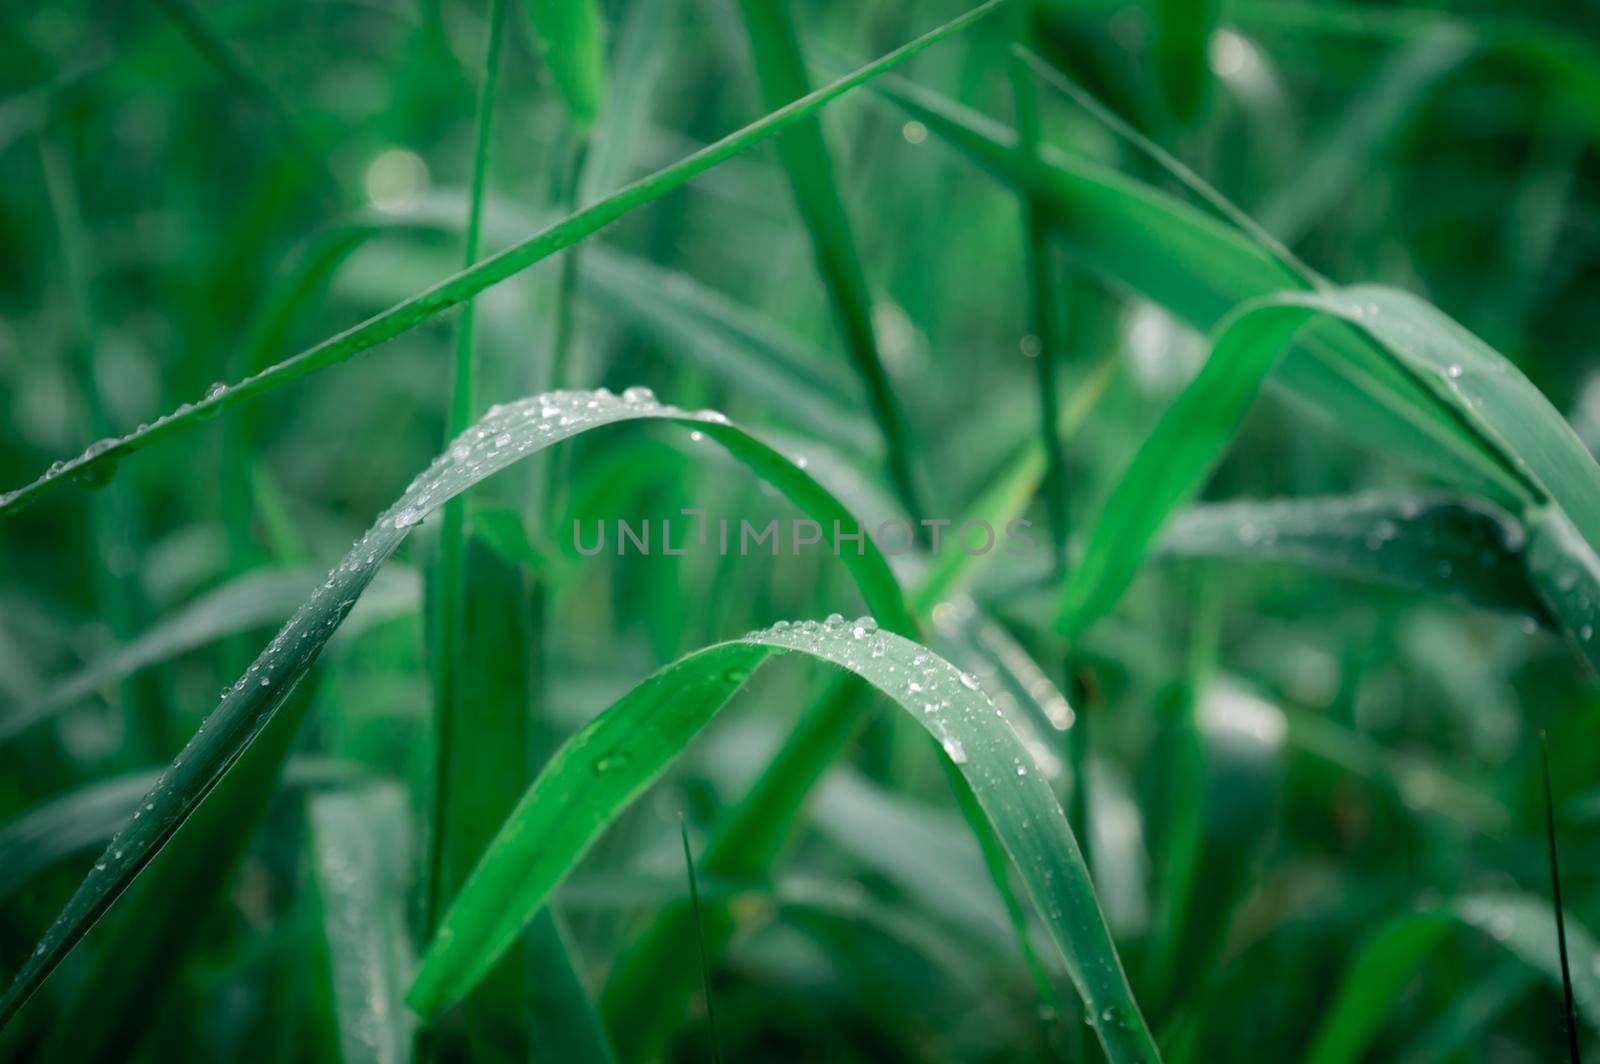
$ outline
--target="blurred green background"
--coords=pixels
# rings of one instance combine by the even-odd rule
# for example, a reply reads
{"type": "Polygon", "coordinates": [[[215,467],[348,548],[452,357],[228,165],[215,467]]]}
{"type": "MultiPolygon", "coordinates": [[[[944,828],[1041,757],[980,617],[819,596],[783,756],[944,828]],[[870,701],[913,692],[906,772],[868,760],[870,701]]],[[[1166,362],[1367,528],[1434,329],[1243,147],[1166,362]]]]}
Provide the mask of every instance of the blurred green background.
{"type": "MultiPolygon", "coordinates": [[[[1057,583],[1042,555],[994,558],[925,615],[934,649],[981,676],[1073,817],[1134,990],[1169,1059],[1548,1061],[1566,1052],[1536,733],[1546,729],[1582,1041],[1600,1026],[1600,864],[1600,739],[1592,673],[1535,615],[1475,606],[1446,570],[1419,591],[1210,545],[1154,557],[1115,613],[1068,646],[1051,627],[1057,583]]],[[[355,324],[461,268],[489,7],[466,1],[4,3],[0,59],[0,487],[17,488],[98,437],[119,435],[355,324]]],[[[1600,7],[1587,0],[1510,4],[1048,2],[988,17],[890,74],[1011,126],[1010,44],[1017,34],[1138,131],[1168,149],[1327,277],[1389,283],[1422,295],[1506,355],[1593,446],[1599,445],[1600,7]]],[[[125,460],[99,490],[65,489],[0,522],[0,971],[16,971],[112,832],[285,617],[445,444],[458,317],[447,316],[125,460]]],[[[127,895],[10,1026],[4,1050],[20,1059],[351,1059],[358,1016],[335,986],[356,945],[336,930],[341,902],[387,921],[373,969],[406,980],[417,939],[433,763],[426,603],[441,521],[431,519],[388,566],[320,663],[294,752],[203,865],[127,895]],[[337,856],[366,853],[361,903],[338,891],[337,856]]],[[[737,927],[712,966],[718,1042],[726,1059],[1093,1059],[1097,1051],[1074,1001],[1042,996],[932,753],[880,707],[811,794],[771,874],[701,879],[737,927]]],[[[649,386],[666,402],[721,411],[792,458],[873,524],[906,504],[777,147],[770,140],[477,299],[478,409],[548,389],[649,386]]],[[[672,517],[686,506],[762,522],[796,512],[709,443],[654,427],[627,427],[580,439],[470,494],[472,587],[506,590],[519,630],[466,630],[534,675],[529,719],[545,752],[664,662],[753,627],[865,608],[832,557],[580,557],[571,522],[672,517]]],[[[832,176],[870,296],[871,338],[906,422],[904,449],[923,513],[962,520],[1038,438],[1040,345],[1021,198],[894,100],[886,79],[855,90],[821,112],[832,176]]],[[[600,2],[603,96],[589,125],[538,42],[542,3],[506,9],[481,232],[486,255],[762,116],[764,62],[732,0],[600,2]]],[[[786,661],[759,674],[675,769],[629,810],[559,890],[555,907],[577,975],[595,1000],[658,909],[685,896],[679,813],[700,851],[831,676],[786,661]]],[[[1064,526],[1079,543],[1115,480],[1208,351],[1203,332],[1074,254],[1045,221],[1041,240],[1064,436],[1064,526]]],[[[1209,502],[1437,487],[1268,389],[1205,490],[1209,502]]],[[[967,10],[965,5],[829,2],[789,4],[812,84],[820,84],[967,10]]],[[[1184,199],[1174,176],[1071,99],[1038,86],[1042,139],[1184,199]]],[[[536,1019],[497,1034],[459,1011],[421,1037],[424,1055],[494,1059],[546,1055],[536,1019]]],[[[637,1052],[693,1061],[711,1055],[696,958],[675,955],[669,977],[691,987],[637,1052]]],[[[1251,517],[1213,512],[1248,547],[1251,517]]],[[[1042,496],[1024,512],[1043,531],[1051,519],[1042,496]]]]}

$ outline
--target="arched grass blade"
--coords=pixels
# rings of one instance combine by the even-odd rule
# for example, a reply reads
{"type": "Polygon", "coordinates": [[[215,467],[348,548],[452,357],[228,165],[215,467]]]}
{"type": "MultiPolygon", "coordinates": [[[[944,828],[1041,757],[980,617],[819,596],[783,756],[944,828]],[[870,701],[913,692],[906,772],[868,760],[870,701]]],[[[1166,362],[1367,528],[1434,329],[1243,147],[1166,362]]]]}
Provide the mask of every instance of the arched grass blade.
{"type": "Polygon", "coordinates": [[[832,663],[866,680],[907,712],[936,739],[969,785],[1016,867],[1051,936],[1061,950],[1107,1055],[1114,1061],[1157,1060],[1160,1055],[1132,997],[1077,846],[1048,784],[1031,767],[1029,755],[971,678],[916,644],[862,621],[783,625],[693,653],[644,681],[568,741],[532,786],[455,902],[425,956],[407,1000],[427,1016],[463,995],[500,956],[607,825],[661,775],[758,666],[774,654],[797,653],[832,663]]]}
{"type": "Polygon", "coordinates": [[[1525,493],[1537,502],[1530,519],[1535,540],[1527,569],[1535,588],[1587,660],[1596,661],[1595,630],[1574,601],[1574,588],[1600,571],[1594,545],[1600,542],[1600,466],[1548,400],[1504,358],[1424,301],[1395,289],[1362,286],[1319,293],[1287,294],[1249,304],[1220,329],[1209,360],[1142,445],[1090,535],[1083,560],[1063,596],[1060,619],[1064,631],[1081,631],[1108,610],[1129,583],[1153,535],[1176,507],[1194,496],[1230,441],[1263,378],[1300,330],[1315,318],[1330,319],[1358,330],[1478,439],[1480,450],[1523,484],[1525,493]],[[1549,531],[1570,528],[1571,535],[1549,531]]]}
{"type": "Polygon", "coordinates": [[[0,516],[67,481],[102,483],[113,473],[116,462],[144,446],[180,432],[284,384],[350,358],[406,332],[489,287],[578,242],[639,207],[648,204],[708,170],[806,118],[826,104],[990,13],[1003,0],[989,0],[846,76],[804,96],[736,132],[580,210],[573,215],[353,327],[271,367],[160,418],[124,437],[99,440],[75,458],[57,463],[30,484],[0,495],[0,516]]]}
{"type": "Polygon", "coordinates": [[[1498,507],[1469,497],[1442,493],[1365,493],[1356,495],[1197,504],[1180,511],[1163,534],[1158,549],[1163,557],[1206,558],[1255,563],[1288,563],[1441,596],[1491,610],[1521,614],[1554,624],[1524,570],[1525,528],[1498,507]]]}
{"type": "MultiPolygon", "coordinates": [[[[856,527],[853,518],[837,500],[793,463],[711,411],[692,413],[659,403],[641,390],[620,398],[604,392],[553,392],[494,409],[421,474],[355,545],[240,678],[147,795],[146,808],[112,840],[103,862],[86,878],[21,969],[0,1004],[0,1024],[5,1023],[235,763],[295,688],[376,574],[417,523],[449,499],[496,472],[555,443],[593,429],[623,422],[654,420],[685,425],[715,440],[824,527],[856,527]]],[[[868,538],[860,555],[846,551],[841,558],[856,580],[867,605],[886,627],[911,634],[916,627],[886,560],[868,538]]]]}

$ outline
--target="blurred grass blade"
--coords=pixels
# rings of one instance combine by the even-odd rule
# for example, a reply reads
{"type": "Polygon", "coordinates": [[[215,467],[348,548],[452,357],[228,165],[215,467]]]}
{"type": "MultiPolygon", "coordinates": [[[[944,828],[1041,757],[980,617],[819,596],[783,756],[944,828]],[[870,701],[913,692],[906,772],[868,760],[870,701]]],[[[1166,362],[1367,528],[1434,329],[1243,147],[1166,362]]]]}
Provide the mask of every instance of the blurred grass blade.
{"type": "MultiPolygon", "coordinates": [[[[874,331],[871,294],[834,176],[833,165],[819,118],[808,118],[792,125],[775,143],[806,228],[853,367],[863,385],[883,439],[890,479],[903,508],[915,524],[922,518],[908,425],[880,356],[874,331]]],[[[809,92],[809,80],[787,0],[740,0],[740,8],[751,43],[763,102],[773,112],[809,92]]]]}
{"type": "Polygon", "coordinates": [[[1257,860],[1276,819],[1287,727],[1282,709],[1225,681],[1215,681],[1207,685],[1193,708],[1195,749],[1201,769],[1194,794],[1199,806],[1193,837],[1179,841],[1167,869],[1168,889],[1149,979],[1155,991],[1147,997],[1152,1008],[1176,1000],[1184,978],[1214,971],[1237,909],[1252,886],[1257,860]]]}
{"type": "Polygon", "coordinates": [[[1049,786],[1029,766],[1028,756],[973,681],[921,647],[864,620],[777,627],[701,650],[669,666],[635,688],[567,742],[530,789],[452,907],[425,956],[407,1000],[420,1012],[430,1015],[461,996],[488,970],[609,823],[662,773],[758,666],[775,653],[798,653],[833,663],[867,680],[914,717],[939,743],[968,783],[1018,870],[1048,930],[1063,954],[1108,1056],[1114,1061],[1157,1060],[1160,1056],[1132,998],[1075,842],[1049,786]]]}
{"type": "Polygon", "coordinates": [[[538,49],[575,123],[584,131],[592,126],[601,113],[605,94],[605,78],[603,28],[597,0],[527,0],[527,7],[538,49]]]}
{"type": "MultiPolygon", "coordinates": [[[[1470,895],[1395,918],[1370,935],[1345,971],[1331,1005],[1312,1040],[1306,1059],[1311,1064],[1344,1064],[1369,1058],[1369,1045],[1399,995],[1452,927],[1469,927],[1484,934],[1554,986],[1561,986],[1562,976],[1555,927],[1548,905],[1531,896],[1486,893],[1470,895]]],[[[1586,929],[1573,924],[1569,944],[1573,956],[1574,995],[1579,1010],[1591,1027],[1600,1027],[1600,951],[1586,929]]]]}
{"type": "MultiPolygon", "coordinates": [[[[1286,291],[1308,290],[1311,284],[1264,245],[1164,193],[1100,165],[1044,146],[1035,170],[1020,165],[1013,131],[920,87],[892,78],[879,82],[879,90],[990,173],[1012,185],[1032,189],[1049,208],[1053,222],[1067,247],[1091,269],[1155,302],[1196,329],[1211,330],[1240,303],[1286,291]]],[[[1274,378],[1288,396],[1334,431],[1343,431],[1365,445],[1403,456],[1499,503],[1518,502],[1525,496],[1515,476],[1484,454],[1478,440],[1455,419],[1428,402],[1420,385],[1346,329],[1313,329],[1298,340],[1274,378]]]]}
{"type": "Polygon", "coordinates": [[[160,773],[154,770],[130,773],[86,785],[46,801],[0,826],[0,901],[45,868],[76,853],[104,843],[111,833],[109,826],[121,823],[136,807],[160,773]]]}
{"type": "MultiPolygon", "coordinates": [[[[535,735],[535,717],[549,713],[536,699],[538,662],[525,652],[534,638],[530,583],[520,569],[503,562],[475,533],[467,542],[462,648],[455,698],[456,732],[444,770],[451,776],[442,823],[442,901],[454,896],[533,776],[550,743],[535,735]]],[[[565,1061],[608,1061],[613,1057],[591,1003],[569,955],[552,911],[544,911],[521,943],[463,1003],[467,1045],[474,1060],[524,1060],[544,1053],[565,1061]]]]}
{"type": "Polygon", "coordinates": [[[1514,518],[1488,503],[1447,493],[1365,493],[1355,495],[1200,504],[1179,511],[1161,537],[1158,549],[1161,556],[1293,564],[1436,595],[1491,610],[1522,614],[1553,625],[1524,568],[1525,529],[1514,518]]]}
{"type": "Polygon", "coordinates": [[[702,365],[748,396],[764,399],[772,408],[812,433],[864,449],[873,443],[872,429],[859,412],[859,402],[832,379],[822,356],[773,322],[682,273],[661,268],[641,259],[599,245],[586,250],[583,291],[590,302],[626,319],[647,336],[685,359],[702,365]]]}
{"type": "Polygon", "coordinates": [[[1457,26],[1441,25],[1427,31],[1389,60],[1370,85],[1357,95],[1337,126],[1297,169],[1297,176],[1281,184],[1257,211],[1263,225],[1290,245],[1340,203],[1340,199],[1374,169],[1375,157],[1420,107],[1427,94],[1471,56],[1475,46],[1470,36],[1457,26]]]}
{"type": "MultiPolygon", "coordinates": [[[[422,887],[424,936],[433,934],[446,886],[444,855],[448,842],[451,794],[457,778],[453,769],[454,747],[459,727],[458,684],[463,681],[463,646],[468,638],[463,612],[465,569],[465,500],[455,497],[444,504],[428,612],[429,632],[432,638],[433,734],[434,767],[425,870],[422,887]]],[[[478,258],[486,196],[496,98],[507,0],[491,0],[475,119],[475,144],[462,246],[464,269],[470,269],[478,258]]],[[[456,322],[453,366],[444,440],[446,446],[470,425],[477,413],[478,354],[475,298],[464,301],[456,322]]]]}
{"type": "Polygon", "coordinates": [[[314,795],[309,802],[310,837],[322,923],[329,958],[341,1060],[347,1063],[402,1064],[410,1059],[413,1018],[404,1006],[402,994],[415,962],[402,904],[407,891],[412,848],[410,811],[404,794],[394,785],[377,783],[314,795]]]}
{"type": "Polygon", "coordinates": [[[798,99],[763,118],[582,209],[571,216],[355,326],[265,370],[185,406],[126,436],[98,441],[76,458],[56,464],[30,484],[0,495],[0,515],[67,481],[104,482],[119,459],[153,442],[203,423],[206,419],[300,377],[341,362],[404,333],[479,292],[576,243],[637,208],[654,201],[715,166],[807,118],[829,102],[992,12],[1003,0],[988,0],[856,71],[798,99]]]}
{"type": "MultiPolygon", "coordinates": [[[[640,392],[621,399],[606,392],[562,392],[543,395],[494,409],[421,474],[356,544],[234,685],[149,793],[143,816],[130,822],[112,841],[101,864],[88,875],[14,979],[0,1003],[0,1025],[4,1024],[234,765],[305,674],[381,566],[422,518],[477,482],[550,445],[601,426],[635,420],[661,420],[687,426],[715,440],[825,528],[856,526],[852,517],[835,498],[790,461],[711,411],[691,413],[658,403],[640,392]]],[[[916,627],[886,560],[869,538],[860,555],[845,551],[841,560],[854,577],[869,608],[888,629],[911,634],[916,627]]]]}
{"type": "Polygon", "coordinates": [[[48,688],[37,699],[0,714],[0,743],[61,709],[70,708],[100,689],[188,651],[265,625],[280,623],[312,591],[318,575],[314,569],[297,567],[247,573],[196,598],[177,612],[156,623],[117,650],[48,688]]]}
{"type": "Polygon", "coordinates": [[[1158,83],[1162,90],[1168,112],[1182,125],[1192,124],[1205,113],[1210,95],[1211,73],[1208,61],[1208,49],[1221,15],[1222,0],[1153,0],[1152,56],[1158,83]]]}
{"type": "MultiPolygon", "coordinates": [[[[188,952],[207,926],[205,918],[220,900],[236,866],[244,858],[267,811],[300,726],[314,699],[316,680],[314,676],[286,698],[281,712],[262,728],[258,740],[236,760],[235,771],[205,795],[184,823],[167,833],[167,844],[153,857],[105,937],[93,966],[57,1017],[40,1059],[51,1061],[101,1059],[129,1052],[153,1023],[159,1022],[162,992],[174,986],[188,952]]],[[[126,827],[90,873],[91,880],[127,856],[120,848],[132,833],[126,827]]],[[[134,826],[161,815],[154,802],[160,783],[129,822],[134,826]]]]}
{"type": "MultiPolygon", "coordinates": [[[[202,595],[101,660],[64,679],[21,706],[0,716],[0,744],[30,727],[84,701],[97,690],[143,670],[172,660],[187,652],[267,625],[280,624],[314,589],[318,574],[311,568],[289,567],[248,572],[202,595]]],[[[414,573],[398,568],[379,577],[372,593],[339,632],[346,638],[368,624],[381,622],[413,608],[418,598],[414,573]]]]}
{"type": "Polygon", "coordinates": [[[1322,1020],[1306,1054],[1307,1064],[1349,1064],[1369,1058],[1368,1048],[1394,1004],[1429,955],[1455,925],[1444,911],[1407,915],[1382,926],[1367,937],[1345,969],[1337,993],[1322,1020]]]}

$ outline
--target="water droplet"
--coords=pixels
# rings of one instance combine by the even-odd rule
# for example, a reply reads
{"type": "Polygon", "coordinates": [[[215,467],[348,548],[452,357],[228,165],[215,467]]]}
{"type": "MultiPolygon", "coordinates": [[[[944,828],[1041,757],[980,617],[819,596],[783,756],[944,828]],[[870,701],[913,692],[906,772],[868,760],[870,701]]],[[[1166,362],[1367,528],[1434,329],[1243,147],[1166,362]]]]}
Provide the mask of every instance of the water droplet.
{"type": "Polygon", "coordinates": [[[227,389],[226,383],[220,381],[216,381],[209,386],[205,393],[205,398],[209,400],[214,399],[223,394],[227,389]]]}
{"type": "Polygon", "coordinates": [[[1446,371],[1447,375],[1450,379],[1459,379],[1462,375],[1464,371],[1462,366],[1457,363],[1453,363],[1448,366],[1446,371]]]}
{"type": "Polygon", "coordinates": [[[969,672],[962,672],[959,677],[962,684],[972,690],[979,690],[980,686],[979,679],[976,674],[969,672]]]}
{"type": "Polygon", "coordinates": [[[625,389],[621,395],[624,401],[631,404],[645,404],[655,402],[656,396],[650,388],[642,386],[633,386],[625,389]]]}
{"type": "Polygon", "coordinates": [[[942,745],[945,752],[952,761],[958,764],[965,763],[967,755],[963,746],[959,741],[948,737],[943,740],[942,745]]]}

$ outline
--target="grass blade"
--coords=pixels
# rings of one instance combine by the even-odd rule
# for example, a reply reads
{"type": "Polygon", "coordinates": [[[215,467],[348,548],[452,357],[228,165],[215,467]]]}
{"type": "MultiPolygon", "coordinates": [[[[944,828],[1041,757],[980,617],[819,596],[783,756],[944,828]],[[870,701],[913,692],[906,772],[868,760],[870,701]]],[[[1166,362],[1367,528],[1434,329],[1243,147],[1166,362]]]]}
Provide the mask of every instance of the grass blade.
{"type": "MultiPolygon", "coordinates": [[[[1452,927],[1475,929],[1554,985],[1561,985],[1562,971],[1556,947],[1557,934],[1547,905],[1528,895],[1486,893],[1470,895],[1397,917],[1370,935],[1345,971],[1333,1001],[1314,1038],[1306,1059],[1314,1064],[1339,1064],[1368,1058],[1368,1046],[1397,997],[1452,927]]],[[[1575,1000],[1590,1026],[1600,1026],[1600,974],[1592,968],[1600,953],[1588,932],[1574,924],[1570,944],[1574,956],[1575,1000]]]]}
{"type": "Polygon", "coordinates": [[[605,76],[601,18],[596,0],[527,0],[527,7],[539,51],[575,123],[586,131],[599,117],[604,102],[605,76]]]}
{"type": "MultiPolygon", "coordinates": [[[[553,393],[494,409],[416,480],[352,549],[232,688],[148,794],[146,815],[129,823],[112,841],[102,864],[88,875],[0,999],[0,1026],[5,1023],[234,765],[298,684],[381,566],[422,518],[477,482],[550,445],[592,429],[620,422],[653,419],[690,426],[722,445],[824,527],[854,527],[854,520],[836,499],[790,461],[709,410],[694,415],[635,393],[624,399],[605,393],[553,393]]],[[[886,560],[869,539],[861,556],[844,551],[841,561],[854,576],[870,609],[888,629],[911,633],[916,627],[886,560]]]]}
{"type": "Polygon", "coordinates": [[[716,1024],[711,968],[705,945],[700,913],[700,897],[693,856],[690,846],[686,822],[680,813],[680,832],[690,896],[690,903],[695,922],[697,950],[705,998],[706,1020],[713,1061],[717,1064],[721,1064],[722,1056],[716,1024]]]}
{"type": "Polygon", "coordinates": [[[1583,620],[1588,607],[1572,605],[1573,570],[1597,571],[1594,545],[1600,542],[1600,467],[1545,397],[1503,357],[1421,299],[1393,289],[1363,286],[1314,294],[1280,296],[1243,309],[1221,328],[1210,359],[1140,449],[1090,537],[1083,562],[1063,596],[1061,618],[1064,629],[1078,632],[1106,611],[1131,578],[1149,538],[1174,506],[1192,497],[1218,458],[1232,435],[1266,373],[1299,330],[1314,317],[1327,317],[1359,330],[1478,438],[1481,450],[1524,483],[1538,525],[1567,524],[1576,535],[1543,539],[1544,549],[1530,552],[1530,573],[1538,591],[1583,654],[1594,661],[1592,620],[1583,620]],[[1173,433],[1185,434],[1181,448],[1173,433]]]}
{"type": "Polygon", "coordinates": [[[323,932],[328,952],[341,1059],[347,1063],[402,1064],[411,1058],[412,1017],[403,1005],[403,989],[415,963],[401,902],[408,887],[411,848],[410,813],[404,794],[391,784],[371,784],[312,796],[309,805],[310,837],[323,932]]]}
{"type": "Polygon", "coordinates": [[[802,97],[738,131],[576,212],[571,216],[351,328],[273,366],[183,407],[124,437],[99,441],[75,458],[54,465],[30,484],[0,495],[0,516],[68,481],[101,482],[112,474],[115,463],[137,449],[195,426],[216,415],[296,379],[344,361],[412,329],[465,300],[602,229],[628,213],[655,200],[715,166],[807,118],[823,106],[992,12],[1004,0],[989,0],[848,75],[802,97]]]}
{"type": "MultiPolygon", "coordinates": [[[[854,369],[863,385],[883,439],[889,474],[902,507],[916,525],[923,514],[911,459],[911,442],[907,423],[879,354],[873,326],[871,292],[856,249],[845,207],[835,184],[832,161],[819,119],[809,118],[793,125],[775,143],[807,231],[854,369]]],[[[787,0],[740,0],[740,8],[752,46],[763,102],[774,111],[806,95],[810,84],[787,0]]]]}
{"type": "Polygon", "coordinates": [[[423,1014],[433,1013],[468,990],[497,959],[606,826],[662,772],[759,665],[775,653],[799,653],[835,664],[864,678],[913,716],[941,745],[968,783],[1020,873],[1063,956],[1108,1055],[1114,1061],[1157,1060],[1160,1056],[1132,998],[1066,819],[1045,781],[1028,769],[1030,758],[973,682],[924,649],[865,620],[777,627],[695,652],[642,683],[570,740],[533,784],[448,914],[426,954],[407,1000],[423,1014]]]}
{"type": "MultiPolygon", "coordinates": [[[[444,505],[437,561],[435,602],[429,613],[434,649],[432,668],[434,687],[433,745],[435,757],[427,868],[422,890],[425,934],[432,935],[446,886],[444,859],[448,835],[459,706],[457,685],[464,673],[460,659],[465,638],[463,611],[465,568],[465,501],[456,497],[444,505]]],[[[479,254],[506,0],[491,0],[476,118],[475,150],[463,244],[464,269],[471,269],[479,254]]],[[[473,422],[476,408],[477,354],[474,299],[465,300],[457,323],[454,367],[447,421],[446,446],[473,422]]]]}
{"type": "MultiPolygon", "coordinates": [[[[235,867],[245,855],[265,815],[302,722],[314,698],[315,678],[298,688],[252,746],[238,760],[233,773],[209,793],[152,861],[120,914],[87,978],[78,986],[55,1024],[40,1057],[46,1060],[96,1059],[127,1051],[160,1015],[158,993],[173,986],[186,954],[207,924],[203,918],[217,903],[235,867]]],[[[120,848],[129,839],[126,827],[89,874],[91,879],[125,856],[120,848]]],[[[129,822],[133,827],[160,814],[153,797],[161,788],[159,781],[129,822]]]]}
{"type": "Polygon", "coordinates": [[[1445,597],[1491,610],[1521,614],[1554,624],[1526,574],[1524,555],[1527,533],[1519,522],[1494,506],[1468,497],[1439,493],[1365,493],[1356,495],[1201,504],[1180,511],[1163,534],[1158,549],[1162,556],[1292,564],[1445,597]]]}
{"type": "Polygon", "coordinates": [[[1573,999],[1573,993],[1557,848],[1553,800],[1546,733],[1541,729],[1539,736],[1541,770],[1545,803],[1545,814],[1551,877],[1552,905],[1554,913],[1564,1005],[1564,1022],[1572,1064],[1579,1064],[1581,1056],[1579,1047],[1577,1022],[1573,999]]]}

